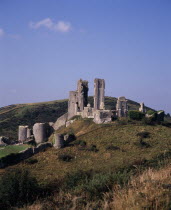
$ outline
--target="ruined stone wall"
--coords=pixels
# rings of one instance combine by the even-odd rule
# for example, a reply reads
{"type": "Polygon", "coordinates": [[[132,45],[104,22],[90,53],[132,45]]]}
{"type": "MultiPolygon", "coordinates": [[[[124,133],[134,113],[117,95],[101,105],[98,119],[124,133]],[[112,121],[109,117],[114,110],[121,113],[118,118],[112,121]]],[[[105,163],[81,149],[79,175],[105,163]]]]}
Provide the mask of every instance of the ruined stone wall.
{"type": "Polygon", "coordinates": [[[95,79],[94,82],[94,109],[97,110],[103,110],[104,108],[104,103],[105,87],[105,83],[104,79],[95,79]]]}
{"type": "Polygon", "coordinates": [[[125,97],[119,97],[117,101],[116,109],[117,111],[117,116],[120,117],[127,117],[128,109],[127,101],[125,97]]]}
{"type": "Polygon", "coordinates": [[[93,120],[96,124],[107,123],[112,121],[112,111],[110,110],[96,110],[94,114],[94,120],[93,120]]]}
{"type": "Polygon", "coordinates": [[[146,111],[144,104],[145,103],[140,103],[140,106],[139,111],[145,113],[146,111]]]}
{"type": "Polygon", "coordinates": [[[54,134],[55,142],[54,147],[58,149],[61,148],[65,147],[64,146],[64,136],[61,134],[56,133],[54,134]]]}
{"type": "Polygon", "coordinates": [[[78,106],[78,102],[77,99],[78,95],[77,91],[70,91],[69,94],[68,109],[68,119],[69,119],[76,115],[78,107],[77,109],[78,106]]]}
{"type": "Polygon", "coordinates": [[[77,91],[78,95],[77,96],[78,108],[77,112],[78,111],[82,112],[84,109],[84,107],[86,107],[88,103],[88,81],[83,81],[85,80],[80,79],[77,84],[77,91]]]}
{"type": "Polygon", "coordinates": [[[58,130],[60,127],[65,126],[68,119],[68,113],[65,114],[58,118],[56,122],[55,122],[53,126],[54,130],[58,130]]]}

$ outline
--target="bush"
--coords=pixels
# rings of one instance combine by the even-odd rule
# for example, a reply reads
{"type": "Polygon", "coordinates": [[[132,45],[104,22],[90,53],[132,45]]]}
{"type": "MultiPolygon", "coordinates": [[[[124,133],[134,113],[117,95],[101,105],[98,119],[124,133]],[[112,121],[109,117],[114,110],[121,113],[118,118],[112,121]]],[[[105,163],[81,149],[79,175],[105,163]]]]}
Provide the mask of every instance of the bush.
{"type": "Polygon", "coordinates": [[[31,141],[27,141],[26,144],[36,147],[37,146],[37,142],[36,144],[35,140],[29,140],[31,141]]]}
{"type": "Polygon", "coordinates": [[[148,117],[151,121],[152,122],[158,121],[157,120],[158,116],[157,112],[150,110],[147,112],[147,119],[148,117]]]}
{"type": "Polygon", "coordinates": [[[12,206],[19,207],[23,206],[25,204],[33,202],[36,198],[38,194],[40,189],[36,179],[33,177],[31,177],[30,173],[26,170],[16,170],[14,171],[9,171],[5,173],[2,177],[0,181],[0,207],[1,209],[5,209],[12,206]]]}
{"type": "Polygon", "coordinates": [[[63,183],[65,184],[63,186],[64,190],[68,189],[72,189],[77,187],[78,186],[83,184],[83,182],[84,184],[86,180],[90,179],[91,175],[92,172],[90,171],[85,172],[85,171],[78,170],[77,172],[69,174],[67,174],[63,183]]]}
{"type": "Polygon", "coordinates": [[[74,116],[70,119],[68,120],[79,120],[83,118],[79,115],[76,115],[74,116]]]}
{"type": "Polygon", "coordinates": [[[74,142],[74,145],[79,145],[83,147],[86,146],[86,142],[82,140],[78,140],[74,142]]]}
{"type": "Polygon", "coordinates": [[[158,111],[157,114],[157,122],[163,122],[164,121],[165,113],[165,112],[161,110],[162,111],[158,111]]]}
{"type": "Polygon", "coordinates": [[[151,146],[146,142],[142,139],[144,138],[140,138],[139,141],[139,146],[148,148],[149,147],[151,146]]]}
{"type": "Polygon", "coordinates": [[[120,150],[120,148],[116,146],[110,145],[106,147],[106,150],[120,150]]]}
{"type": "Polygon", "coordinates": [[[128,119],[126,118],[120,118],[117,120],[117,124],[120,125],[127,125],[128,123],[128,119]]]}
{"type": "Polygon", "coordinates": [[[58,159],[62,161],[69,162],[73,159],[74,159],[74,157],[70,155],[66,154],[62,154],[64,155],[60,155],[59,154],[58,159]]]}
{"type": "Polygon", "coordinates": [[[133,120],[142,120],[145,116],[145,114],[139,111],[130,110],[129,112],[128,110],[128,117],[133,120]]]}
{"type": "Polygon", "coordinates": [[[135,143],[139,145],[138,146],[142,147],[146,147],[147,148],[151,146],[146,142],[142,139],[147,138],[151,137],[150,136],[150,133],[145,131],[137,133],[137,135],[139,138],[139,143],[135,143]]]}
{"type": "Polygon", "coordinates": [[[88,151],[98,152],[99,151],[96,146],[97,145],[91,145],[88,149],[88,151]]]}
{"type": "Polygon", "coordinates": [[[95,198],[99,198],[102,199],[104,195],[104,193],[109,191],[112,189],[113,185],[117,184],[121,186],[122,186],[128,182],[130,175],[130,173],[126,171],[122,171],[124,172],[120,172],[103,174],[102,173],[96,174],[89,179],[86,180],[83,185],[80,186],[81,191],[85,192],[88,195],[89,199],[94,200],[95,198]]]}
{"type": "Polygon", "coordinates": [[[149,117],[149,118],[146,117],[142,119],[142,123],[145,125],[154,125],[155,123],[153,119],[154,118],[149,117]]]}
{"type": "Polygon", "coordinates": [[[146,138],[150,137],[150,133],[146,131],[142,131],[142,132],[137,133],[137,137],[138,136],[142,138],[146,138]]]}
{"type": "Polygon", "coordinates": [[[155,111],[151,110],[148,110],[147,113],[148,115],[152,115],[155,114],[155,111]]]}
{"type": "Polygon", "coordinates": [[[30,164],[34,164],[38,162],[38,160],[36,159],[29,159],[25,160],[25,163],[30,164]]]}

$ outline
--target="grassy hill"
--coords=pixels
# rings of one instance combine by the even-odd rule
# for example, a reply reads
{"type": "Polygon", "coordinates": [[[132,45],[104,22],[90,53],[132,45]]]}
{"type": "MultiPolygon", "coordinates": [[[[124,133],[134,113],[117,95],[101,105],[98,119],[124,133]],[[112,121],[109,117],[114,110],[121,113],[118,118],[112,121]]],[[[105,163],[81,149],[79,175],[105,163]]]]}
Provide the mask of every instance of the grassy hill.
{"type": "MultiPolygon", "coordinates": [[[[42,205],[49,206],[49,209],[55,209],[54,205],[60,209],[64,207],[67,209],[72,206],[75,198],[80,197],[76,209],[84,209],[88,202],[96,209],[102,208],[105,203],[104,199],[108,199],[112,205],[111,196],[115,193],[111,190],[115,185],[124,190],[133,175],[142,173],[144,169],[150,168],[159,168],[167,163],[171,161],[171,128],[160,125],[145,125],[141,122],[135,122],[121,121],[100,125],[95,124],[91,119],[81,119],[74,122],[73,124],[66,128],[61,128],[58,132],[66,134],[67,133],[71,133],[76,135],[76,140],[72,142],[65,148],[58,150],[51,148],[44,152],[38,154],[31,158],[16,165],[9,167],[8,170],[20,169],[22,170],[26,169],[37,179],[39,184],[54,193],[50,197],[37,201],[43,209],[42,205]]],[[[146,203],[139,204],[139,208],[144,207],[146,203]]],[[[1,175],[2,174],[8,169],[5,169],[0,171],[1,175]]],[[[148,204],[149,209],[154,203],[150,204],[150,201],[148,204]]],[[[127,196],[126,191],[125,192],[125,196],[127,196]]],[[[156,198],[154,195],[154,202],[156,198]]]]}
{"type": "MultiPolygon", "coordinates": [[[[68,102],[67,98],[66,100],[59,100],[55,101],[38,103],[24,104],[20,104],[12,105],[0,108],[0,136],[7,136],[14,140],[17,139],[17,133],[19,124],[20,125],[27,125],[32,126],[37,122],[54,122],[62,115],[67,112],[68,102]]],[[[105,97],[105,103],[106,109],[115,109],[117,99],[113,97],[105,97]]],[[[128,105],[131,110],[138,110],[139,106],[139,103],[129,100],[128,101],[128,105]]],[[[93,107],[93,97],[89,97],[89,102],[93,107]]]]}

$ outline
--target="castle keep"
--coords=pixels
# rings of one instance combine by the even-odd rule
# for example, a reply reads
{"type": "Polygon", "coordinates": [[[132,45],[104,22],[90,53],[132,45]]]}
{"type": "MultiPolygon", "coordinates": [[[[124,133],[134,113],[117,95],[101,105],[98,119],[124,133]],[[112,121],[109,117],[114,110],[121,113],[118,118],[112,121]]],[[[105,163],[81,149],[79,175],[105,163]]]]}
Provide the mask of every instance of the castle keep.
{"type": "Polygon", "coordinates": [[[69,93],[68,110],[68,119],[72,118],[73,116],[77,115],[78,112],[82,112],[87,105],[88,101],[88,81],[84,81],[80,79],[77,84],[77,90],[75,91],[70,91],[69,93]]]}

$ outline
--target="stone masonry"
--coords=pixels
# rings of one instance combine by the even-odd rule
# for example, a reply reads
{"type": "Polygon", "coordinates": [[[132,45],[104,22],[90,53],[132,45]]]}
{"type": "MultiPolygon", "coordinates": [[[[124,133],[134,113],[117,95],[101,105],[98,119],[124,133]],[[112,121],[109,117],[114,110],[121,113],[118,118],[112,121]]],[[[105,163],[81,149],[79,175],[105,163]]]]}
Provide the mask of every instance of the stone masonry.
{"type": "Polygon", "coordinates": [[[104,110],[104,95],[105,87],[105,83],[104,79],[97,79],[97,77],[94,81],[94,109],[97,110],[104,110]]]}
{"type": "Polygon", "coordinates": [[[116,109],[117,113],[117,117],[127,117],[128,109],[127,101],[125,97],[119,97],[117,101],[116,109]]]}
{"type": "Polygon", "coordinates": [[[140,103],[140,106],[139,111],[145,113],[146,113],[146,109],[145,108],[144,103],[140,103]]]}
{"type": "Polygon", "coordinates": [[[83,81],[85,80],[80,79],[77,84],[77,90],[75,91],[70,91],[69,93],[68,110],[68,119],[70,119],[74,116],[77,115],[78,112],[82,112],[84,109],[84,107],[86,107],[88,103],[88,81],[83,81]]]}

